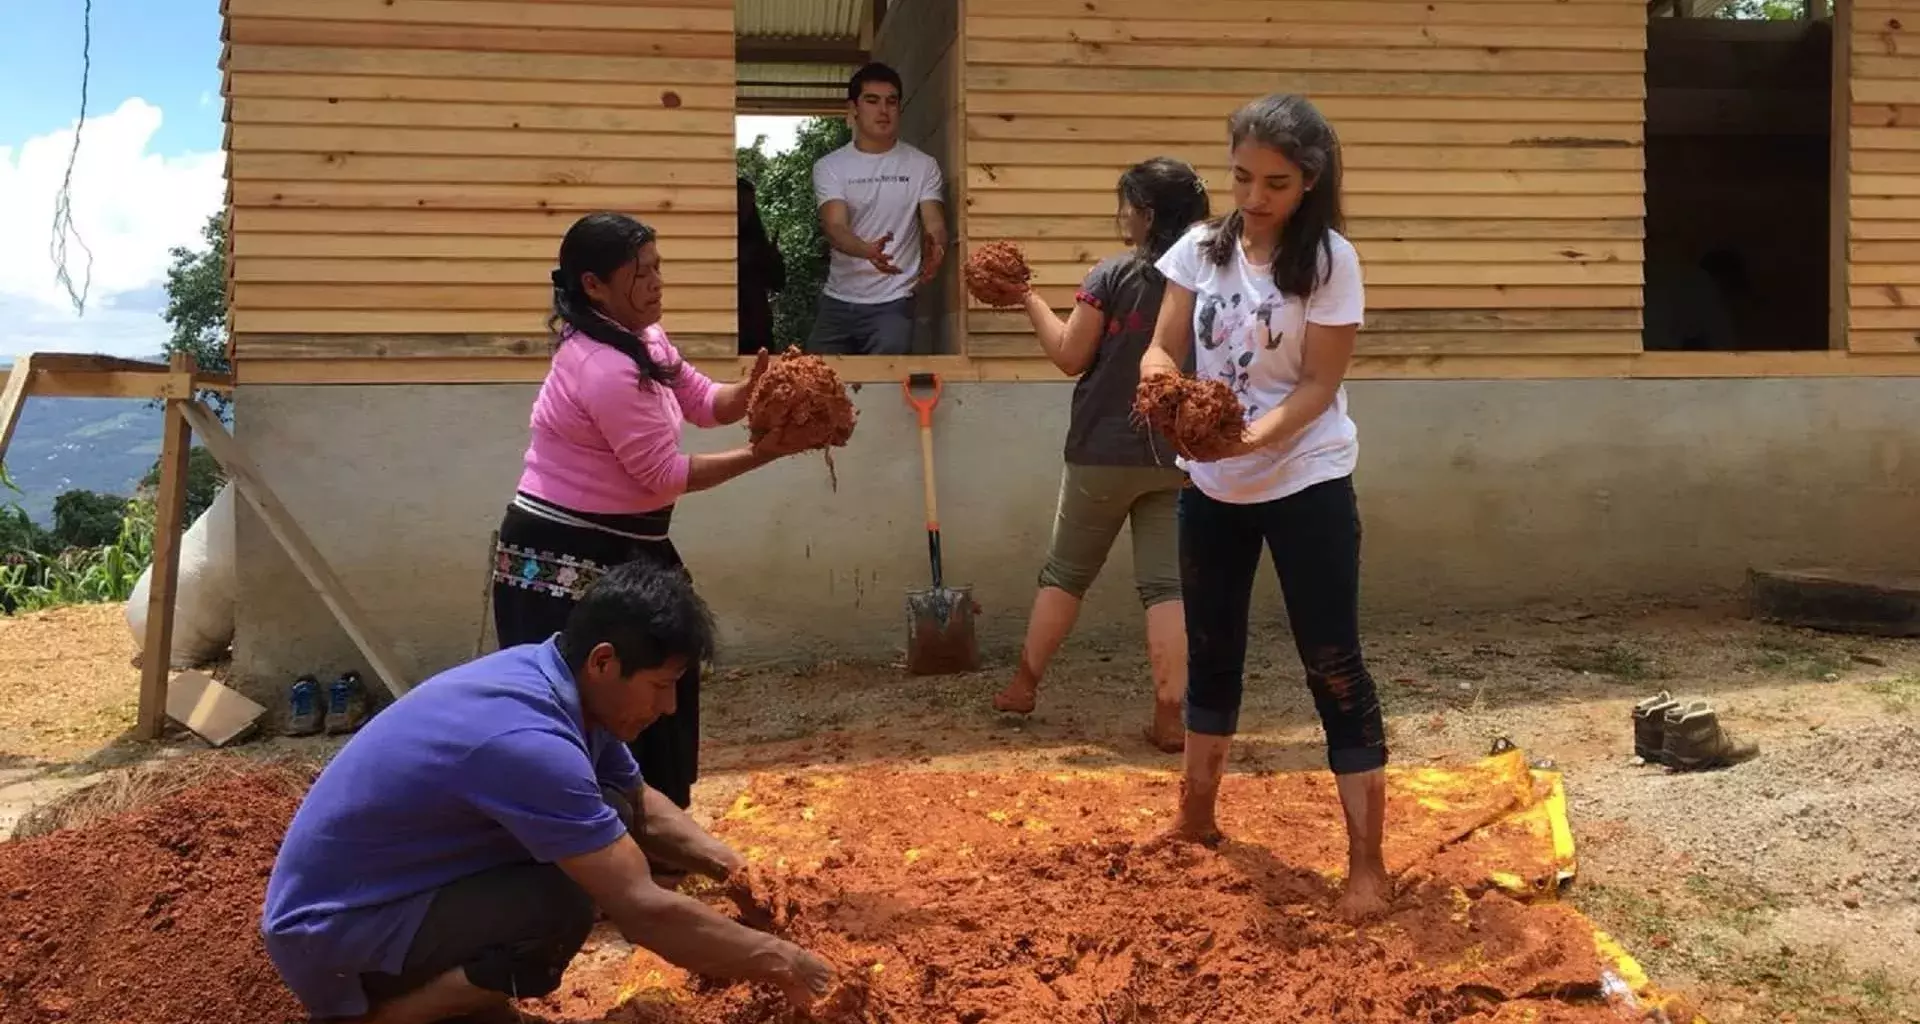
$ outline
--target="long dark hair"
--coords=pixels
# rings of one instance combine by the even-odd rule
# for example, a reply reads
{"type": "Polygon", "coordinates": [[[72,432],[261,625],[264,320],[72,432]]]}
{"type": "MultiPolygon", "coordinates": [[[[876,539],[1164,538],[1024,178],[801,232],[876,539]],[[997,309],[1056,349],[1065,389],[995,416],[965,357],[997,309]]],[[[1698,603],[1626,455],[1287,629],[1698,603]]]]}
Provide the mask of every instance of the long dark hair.
{"type": "Polygon", "coordinates": [[[1156,157],[1133,165],[1120,176],[1116,190],[1118,199],[1130,207],[1151,214],[1146,236],[1136,246],[1136,255],[1140,261],[1150,264],[1156,261],[1196,223],[1207,220],[1210,214],[1209,198],[1203,180],[1190,164],[1170,158],[1156,157]]]}
{"type": "MultiPolygon", "coordinates": [[[[1301,95],[1274,94],[1249,102],[1228,119],[1230,145],[1235,148],[1248,141],[1276,149],[1302,169],[1306,188],[1299,206],[1284,224],[1272,265],[1273,279],[1281,294],[1297,298],[1309,295],[1331,271],[1331,233],[1343,227],[1340,154],[1336,133],[1317,108],[1301,95]]],[[[1244,225],[1237,207],[1218,222],[1212,234],[1202,242],[1201,253],[1213,265],[1224,266],[1234,259],[1244,225]]]]}
{"type": "Polygon", "coordinates": [[[563,338],[562,323],[578,333],[626,354],[638,367],[643,385],[648,381],[670,386],[680,371],[682,364],[663,366],[654,359],[643,339],[602,313],[587,296],[582,279],[588,272],[607,282],[617,269],[636,258],[641,248],[657,239],[654,229],[625,214],[600,212],[583,216],[572,225],[561,242],[557,267],[552,273],[552,311],[547,323],[556,347],[563,338]]]}

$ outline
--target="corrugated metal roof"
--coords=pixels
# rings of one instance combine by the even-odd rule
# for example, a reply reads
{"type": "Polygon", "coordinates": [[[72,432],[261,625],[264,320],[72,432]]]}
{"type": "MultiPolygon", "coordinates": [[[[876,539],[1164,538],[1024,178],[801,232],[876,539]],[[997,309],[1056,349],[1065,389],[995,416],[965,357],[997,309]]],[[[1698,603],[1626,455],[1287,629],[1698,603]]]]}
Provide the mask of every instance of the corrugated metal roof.
{"type": "Polygon", "coordinates": [[[836,103],[844,101],[847,81],[857,69],[856,65],[765,63],[738,64],[736,74],[737,94],[740,99],[821,99],[836,103]]]}
{"type": "Polygon", "coordinates": [[[861,34],[862,21],[868,14],[868,0],[737,0],[735,12],[735,35],[741,38],[836,39],[858,39],[861,34]]]}

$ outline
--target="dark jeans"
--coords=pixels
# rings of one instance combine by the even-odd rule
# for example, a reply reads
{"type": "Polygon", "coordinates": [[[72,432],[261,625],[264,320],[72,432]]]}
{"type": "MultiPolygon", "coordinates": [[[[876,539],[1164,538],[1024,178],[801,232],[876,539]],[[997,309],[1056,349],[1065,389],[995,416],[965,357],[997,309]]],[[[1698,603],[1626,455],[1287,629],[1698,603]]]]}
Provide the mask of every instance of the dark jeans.
{"type": "Polygon", "coordinates": [[[1181,492],[1178,508],[1180,559],[1189,655],[1189,680],[1185,718],[1190,732],[1225,737],[1236,733],[1243,692],[1251,597],[1263,543],[1268,549],[1280,583],[1298,654],[1326,736],[1330,768],[1338,775],[1381,769],[1388,762],[1383,720],[1375,686],[1363,660],[1358,624],[1360,521],[1351,477],[1318,484],[1279,500],[1249,505],[1224,504],[1189,486],[1181,492]]]}
{"type": "MultiPolygon", "coordinates": [[[[595,921],[595,907],[590,897],[558,865],[529,861],[486,870],[454,882],[437,891],[409,948],[400,974],[371,973],[362,975],[362,987],[375,1007],[423,986],[449,971],[459,967],[473,986],[517,998],[544,997],[557,989],[567,966],[581,949],[595,921]]],[[[602,786],[602,795],[631,829],[637,812],[628,796],[602,786]]]]}
{"type": "Polygon", "coordinates": [[[913,332],[914,296],[877,304],[856,304],[821,295],[818,301],[814,326],[803,349],[811,355],[904,355],[910,353],[913,332]]]}

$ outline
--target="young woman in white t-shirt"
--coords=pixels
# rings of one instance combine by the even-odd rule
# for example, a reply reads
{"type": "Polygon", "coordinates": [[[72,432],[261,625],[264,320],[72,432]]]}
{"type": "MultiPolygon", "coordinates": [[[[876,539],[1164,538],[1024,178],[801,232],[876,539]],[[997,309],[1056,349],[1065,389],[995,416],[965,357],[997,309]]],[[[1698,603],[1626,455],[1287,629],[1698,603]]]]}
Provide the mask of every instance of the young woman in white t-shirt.
{"type": "Polygon", "coordinates": [[[1240,450],[1216,461],[1180,460],[1194,485],[1182,492],[1177,512],[1189,664],[1184,780],[1177,832],[1205,842],[1218,838],[1215,804],[1241,705],[1251,592],[1265,546],[1279,578],[1294,638],[1324,731],[1349,839],[1349,871],[1341,910],[1358,917],[1383,910],[1390,890],[1382,855],[1387,751],[1381,711],[1362,653],[1358,627],[1359,521],[1352,480],[1358,445],[1343,386],[1365,307],[1359,257],[1341,233],[1340,155],[1334,132],[1314,106],[1299,96],[1273,95],[1248,103],[1229,120],[1234,211],[1187,233],[1156,264],[1168,281],[1151,344],[1141,361],[1141,378],[1178,373],[1191,352],[1196,375],[1229,384],[1246,410],[1246,432],[1240,450]]]}

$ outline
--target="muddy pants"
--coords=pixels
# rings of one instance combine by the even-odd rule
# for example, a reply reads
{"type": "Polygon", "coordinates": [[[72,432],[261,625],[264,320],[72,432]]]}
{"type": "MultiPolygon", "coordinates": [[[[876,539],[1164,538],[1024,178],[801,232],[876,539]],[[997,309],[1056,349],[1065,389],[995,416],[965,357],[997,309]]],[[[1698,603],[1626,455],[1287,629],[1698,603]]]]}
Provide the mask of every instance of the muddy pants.
{"type": "Polygon", "coordinates": [[[1122,526],[1130,524],[1136,589],[1144,608],[1182,597],[1175,525],[1176,496],[1185,482],[1185,474],[1176,469],[1146,466],[1106,466],[1068,463],[1064,466],[1055,519],[1046,562],[1038,577],[1038,584],[1082,598],[1099,575],[1122,526]]]}
{"type": "Polygon", "coordinates": [[[1381,769],[1388,761],[1383,720],[1373,681],[1363,661],[1358,625],[1360,524],[1352,477],[1341,477],[1270,502],[1243,505],[1220,502],[1191,487],[1181,492],[1178,511],[1181,569],[1189,650],[1189,679],[1185,718],[1190,732],[1224,737],[1236,733],[1242,699],[1251,596],[1263,546],[1269,551],[1281,588],[1297,651],[1324,730],[1330,767],[1338,775],[1381,769]]]}
{"type": "MultiPolygon", "coordinates": [[[[565,970],[582,947],[595,921],[595,905],[585,892],[555,864],[529,861],[486,870],[454,882],[437,891],[412,941],[400,974],[362,974],[362,987],[375,1007],[423,986],[449,971],[460,967],[474,987],[519,998],[545,996],[556,990],[565,970]]],[[[630,797],[603,786],[601,795],[632,828],[636,812],[630,797]]]]}

